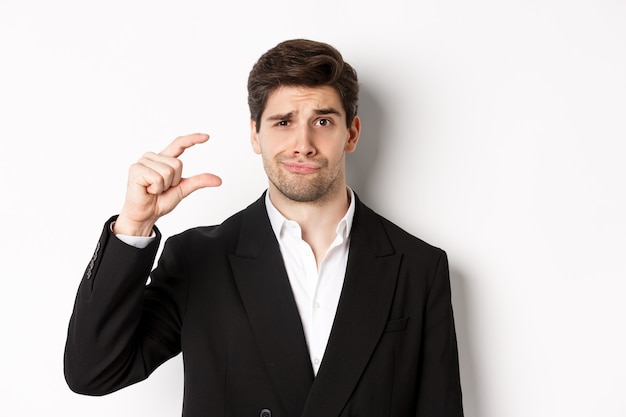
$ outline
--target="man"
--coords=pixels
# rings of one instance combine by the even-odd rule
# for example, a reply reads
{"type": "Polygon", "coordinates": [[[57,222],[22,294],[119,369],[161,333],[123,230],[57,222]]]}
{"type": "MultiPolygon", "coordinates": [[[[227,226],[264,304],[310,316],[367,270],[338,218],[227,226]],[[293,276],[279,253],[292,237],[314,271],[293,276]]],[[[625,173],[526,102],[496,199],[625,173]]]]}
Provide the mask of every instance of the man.
{"type": "Polygon", "coordinates": [[[248,207],[217,226],[193,228],[167,240],[155,271],[150,274],[161,237],[155,223],[195,189],[220,185],[220,178],[208,173],[184,179],[179,157],[186,149],[209,140],[207,135],[195,134],[177,138],[159,154],[147,153],[130,169],[126,200],[119,215],[107,221],[93,257],[82,280],[70,322],[65,355],[65,378],[73,391],[100,396],[147,378],[155,368],[182,351],[185,382],[183,416],[394,416],[457,417],[463,415],[455,334],[446,253],[412,236],[368,209],[345,183],[345,154],[356,149],[361,127],[357,114],[358,84],[356,73],[331,45],[302,39],[283,42],[266,52],[253,67],[248,82],[252,147],[262,158],[269,182],[268,191],[248,207]]]}

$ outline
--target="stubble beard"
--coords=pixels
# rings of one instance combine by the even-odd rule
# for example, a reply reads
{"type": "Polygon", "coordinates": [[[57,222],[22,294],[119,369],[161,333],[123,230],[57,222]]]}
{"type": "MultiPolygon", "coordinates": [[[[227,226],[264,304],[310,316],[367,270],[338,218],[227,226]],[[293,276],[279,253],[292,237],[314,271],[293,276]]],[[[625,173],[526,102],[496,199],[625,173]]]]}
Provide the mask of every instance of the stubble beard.
{"type": "Polygon", "coordinates": [[[281,160],[268,161],[264,159],[264,167],[269,180],[280,193],[290,200],[301,203],[316,203],[320,204],[330,199],[340,184],[341,172],[340,166],[341,160],[332,170],[328,170],[328,160],[324,159],[314,161],[320,165],[320,170],[312,174],[296,174],[287,172],[281,168],[281,160]]]}

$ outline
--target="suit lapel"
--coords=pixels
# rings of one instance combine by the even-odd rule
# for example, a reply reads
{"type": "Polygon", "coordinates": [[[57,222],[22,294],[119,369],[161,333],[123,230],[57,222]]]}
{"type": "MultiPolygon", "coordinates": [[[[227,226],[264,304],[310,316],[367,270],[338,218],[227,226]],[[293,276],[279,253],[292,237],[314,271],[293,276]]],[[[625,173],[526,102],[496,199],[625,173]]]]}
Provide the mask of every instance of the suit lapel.
{"type": "Polygon", "coordinates": [[[349,398],[369,360],[385,327],[393,297],[400,261],[400,255],[396,254],[388,239],[378,216],[357,200],[357,209],[351,234],[350,250],[345,280],[340,300],[323,361],[308,397],[302,417],[330,417],[339,415],[349,398]]]}
{"type": "Polygon", "coordinates": [[[300,415],[313,381],[313,375],[302,326],[290,286],[278,244],[271,228],[262,197],[244,212],[237,251],[230,259],[235,279],[261,352],[265,360],[269,372],[285,405],[288,415],[300,415]]]}

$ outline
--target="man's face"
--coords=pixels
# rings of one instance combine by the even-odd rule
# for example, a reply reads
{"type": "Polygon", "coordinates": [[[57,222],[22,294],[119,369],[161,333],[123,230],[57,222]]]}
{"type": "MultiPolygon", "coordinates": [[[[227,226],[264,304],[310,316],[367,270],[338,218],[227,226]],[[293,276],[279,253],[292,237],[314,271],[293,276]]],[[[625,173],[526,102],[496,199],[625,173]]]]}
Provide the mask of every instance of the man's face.
{"type": "Polygon", "coordinates": [[[303,202],[322,202],[345,190],[345,153],[355,151],[360,131],[360,120],[356,116],[350,128],[346,128],[346,116],[339,96],[334,88],[326,86],[312,88],[304,87],[282,87],[274,91],[269,97],[261,119],[260,129],[256,133],[256,123],[251,120],[251,140],[254,151],[262,156],[264,167],[270,182],[270,195],[278,192],[292,201],[303,202]]]}

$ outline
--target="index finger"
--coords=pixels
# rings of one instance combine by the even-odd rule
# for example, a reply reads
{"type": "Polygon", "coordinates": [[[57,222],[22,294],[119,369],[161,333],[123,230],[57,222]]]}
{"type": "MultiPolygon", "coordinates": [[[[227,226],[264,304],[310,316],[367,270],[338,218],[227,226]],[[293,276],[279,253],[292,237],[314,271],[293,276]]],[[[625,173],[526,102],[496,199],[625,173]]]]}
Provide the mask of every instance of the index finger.
{"type": "Polygon", "coordinates": [[[197,144],[204,143],[209,139],[209,135],[200,133],[197,133],[178,137],[167,146],[164,150],[160,152],[160,155],[172,157],[178,157],[187,149],[197,144]]]}

